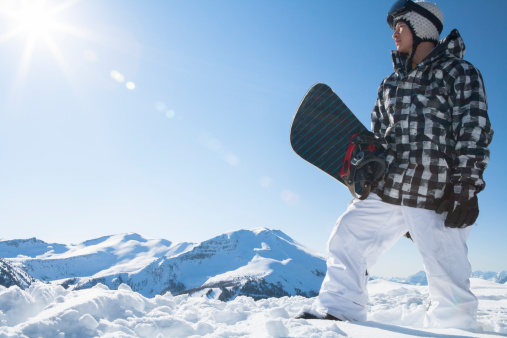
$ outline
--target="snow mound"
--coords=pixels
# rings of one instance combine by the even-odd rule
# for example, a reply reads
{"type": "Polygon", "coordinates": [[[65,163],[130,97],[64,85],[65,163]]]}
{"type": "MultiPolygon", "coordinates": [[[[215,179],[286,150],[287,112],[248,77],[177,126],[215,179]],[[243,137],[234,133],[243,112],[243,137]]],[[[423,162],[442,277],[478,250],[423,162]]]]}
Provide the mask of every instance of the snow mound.
{"type": "Polygon", "coordinates": [[[297,296],[256,300],[241,295],[228,303],[205,297],[192,297],[187,295],[173,296],[169,293],[147,298],[133,291],[129,286],[122,284],[114,291],[101,284],[86,290],[71,291],[56,285],[37,283],[24,290],[16,286],[8,288],[0,287],[0,336],[33,336],[52,337],[56,336],[101,337],[177,337],[200,336],[222,337],[235,336],[264,337],[405,337],[409,336],[438,337],[448,336],[483,337],[502,337],[507,333],[507,286],[489,281],[472,279],[472,289],[479,299],[479,320],[484,329],[485,333],[472,333],[456,329],[426,330],[420,327],[427,303],[427,288],[422,286],[406,285],[380,280],[372,281],[369,286],[370,299],[369,322],[357,323],[310,320],[296,320],[292,318],[304,307],[310,307],[314,299],[297,296]]]}

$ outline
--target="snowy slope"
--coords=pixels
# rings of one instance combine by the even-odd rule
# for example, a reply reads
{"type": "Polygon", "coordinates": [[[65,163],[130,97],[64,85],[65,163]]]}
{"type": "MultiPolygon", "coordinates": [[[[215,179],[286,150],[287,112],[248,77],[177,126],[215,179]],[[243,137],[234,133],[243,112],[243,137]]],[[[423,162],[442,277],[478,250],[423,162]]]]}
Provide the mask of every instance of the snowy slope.
{"type": "Polygon", "coordinates": [[[148,298],[169,291],[174,294],[184,293],[197,294],[205,294],[211,298],[226,300],[245,294],[258,298],[292,295],[312,296],[318,292],[325,273],[325,261],[322,255],[309,249],[298,243],[282,232],[263,228],[236,231],[224,234],[198,244],[188,243],[174,243],[164,240],[148,240],[136,234],[122,234],[104,237],[73,245],[48,244],[37,239],[23,240],[0,241],[0,256],[9,257],[9,261],[24,269],[32,276],[43,281],[49,281],[75,289],[90,288],[98,283],[102,283],[113,289],[124,283],[148,298]]]}
{"type": "Polygon", "coordinates": [[[385,278],[373,276],[372,279],[382,279],[397,283],[403,284],[418,285],[428,285],[427,277],[425,271],[420,271],[415,274],[408,277],[397,277],[385,278]]]}
{"type": "Polygon", "coordinates": [[[17,286],[22,289],[28,288],[31,284],[35,282],[35,279],[33,278],[24,271],[18,267],[14,266],[8,261],[0,258],[0,285],[7,287],[13,286],[17,286]]]}
{"type": "Polygon", "coordinates": [[[261,228],[250,230],[243,230],[227,233],[196,245],[190,250],[179,255],[162,257],[154,261],[141,270],[127,274],[114,274],[82,279],[76,284],[75,289],[88,288],[100,282],[111,288],[116,288],[120,283],[125,283],[145,296],[150,297],[168,292],[175,294],[199,292],[213,298],[228,300],[240,295],[245,294],[258,298],[275,297],[294,295],[312,296],[318,292],[325,272],[325,260],[321,255],[301,245],[280,231],[261,228]]]}
{"type": "MultiPolygon", "coordinates": [[[[403,284],[420,285],[428,285],[427,277],[425,271],[420,271],[420,272],[405,278],[396,277],[388,278],[373,277],[373,279],[383,279],[394,282],[403,284]]],[[[498,283],[503,284],[507,282],[507,271],[496,272],[486,271],[488,272],[478,271],[474,271],[471,276],[473,278],[477,278],[492,281],[498,283]]]]}
{"type": "Polygon", "coordinates": [[[76,277],[86,277],[104,274],[108,275],[116,273],[129,273],[143,268],[156,259],[166,255],[170,256],[175,255],[190,249],[195,244],[189,243],[172,243],[166,240],[153,240],[147,239],[137,234],[130,233],[103,237],[74,245],[48,244],[37,239],[23,240],[0,241],[0,257],[8,258],[12,262],[21,266],[33,277],[45,281],[51,281],[76,277]]]}
{"type": "Polygon", "coordinates": [[[28,239],[0,240],[0,257],[5,258],[15,258],[19,256],[21,258],[24,256],[33,258],[38,257],[42,258],[45,257],[49,257],[54,254],[62,253],[68,250],[68,247],[66,245],[58,244],[49,244],[43,241],[34,238],[28,239]]]}
{"type": "Polygon", "coordinates": [[[61,336],[94,337],[184,337],[195,336],[218,337],[362,337],[477,337],[482,338],[505,337],[507,333],[507,285],[472,278],[472,290],[479,299],[478,319],[484,333],[475,333],[454,329],[422,329],[423,316],[428,305],[427,287],[422,286],[404,285],[382,280],[371,281],[368,286],[370,298],[367,323],[357,323],[311,320],[296,320],[292,318],[304,307],[309,307],[315,299],[300,296],[264,299],[256,301],[249,297],[238,297],[229,302],[222,302],[204,297],[174,296],[168,293],[148,299],[123,284],[116,290],[109,290],[106,286],[99,284],[90,289],[73,291],[51,284],[37,283],[24,291],[16,287],[6,288],[0,287],[0,336],[54,337],[61,336]]]}
{"type": "Polygon", "coordinates": [[[490,280],[499,283],[503,283],[501,284],[507,283],[507,271],[496,272],[486,271],[487,272],[480,271],[476,271],[472,273],[472,277],[477,278],[485,279],[486,280],[490,280]]]}

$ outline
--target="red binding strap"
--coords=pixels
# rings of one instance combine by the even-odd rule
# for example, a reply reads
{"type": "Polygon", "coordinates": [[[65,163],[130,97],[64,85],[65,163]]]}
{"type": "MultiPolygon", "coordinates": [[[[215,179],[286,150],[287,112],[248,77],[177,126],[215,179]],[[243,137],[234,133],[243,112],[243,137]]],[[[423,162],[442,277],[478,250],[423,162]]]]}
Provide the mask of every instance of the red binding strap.
{"type": "MultiPolygon", "coordinates": [[[[343,164],[341,169],[340,176],[343,180],[347,180],[348,178],[349,177],[345,178],[345,176],[349,175],[350,171],[350,164],[354,149],[356,145],[351,142],[350,142],[345,156],[343,164]]],[[[357,134],[357,133],[353,135],[352,134],[351,139],[358,135],[357,134]]]]}

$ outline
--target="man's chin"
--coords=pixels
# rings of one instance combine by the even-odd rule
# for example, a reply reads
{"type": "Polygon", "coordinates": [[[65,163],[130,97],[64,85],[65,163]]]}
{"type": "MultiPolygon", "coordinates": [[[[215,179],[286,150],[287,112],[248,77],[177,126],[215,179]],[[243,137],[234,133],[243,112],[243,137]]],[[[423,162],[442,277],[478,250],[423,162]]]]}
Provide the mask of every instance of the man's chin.
{"type": "Polygon", "coordinates": [[[397,48],[397,51],[402,54],[410,54],[411,51],[408,50],[404,48],[397,48]]]}

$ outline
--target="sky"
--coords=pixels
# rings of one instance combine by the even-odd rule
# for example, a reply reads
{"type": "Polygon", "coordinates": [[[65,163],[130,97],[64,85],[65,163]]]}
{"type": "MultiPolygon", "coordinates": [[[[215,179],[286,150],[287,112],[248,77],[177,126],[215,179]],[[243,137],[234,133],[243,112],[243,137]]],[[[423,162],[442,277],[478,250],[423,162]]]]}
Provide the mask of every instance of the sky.
{"type": "MultiPolygon", "coordinates": [[[[393,71],[390,51],[395,48],[386,17],[392,1],[265,0],[251,1],[218,0],[214,1],[97,0],[37,1],[1,0],[0,11],[0,238],[8,239],[36,237],[47,242],[76,243],[107,235],[134,231],[148,238],[162,238],[172,241],[199,242],[233,230],[263,227],[281,230],[299,242],[322,253],[338,217],[344,212],[351,197],[347,188],[298,157],[289,146],[289,130],[292,118],[305,92],[317,81],[329,84],[364,124],[368,126],[379,83],[393,71]]],[[[506,1],[437,0],[444,14],[444,36],[457,27],[467,46],[466,58],[482,72],[488,97],[489,114],[495,133],[491,148],[491,160],[485,173],[486,189],[479,194],[480,214],[468,240],[469,256],[473,270],[507,271],[507,210],[504,196],[507,186],[503,171],[507,162],[500,151],[507,146],[505,108],[507,32],[506,1]]],[[[407,276],[423,269],[418,252],[409,240],[401,239],[371,270],[378,276],[407,276]]]]}

